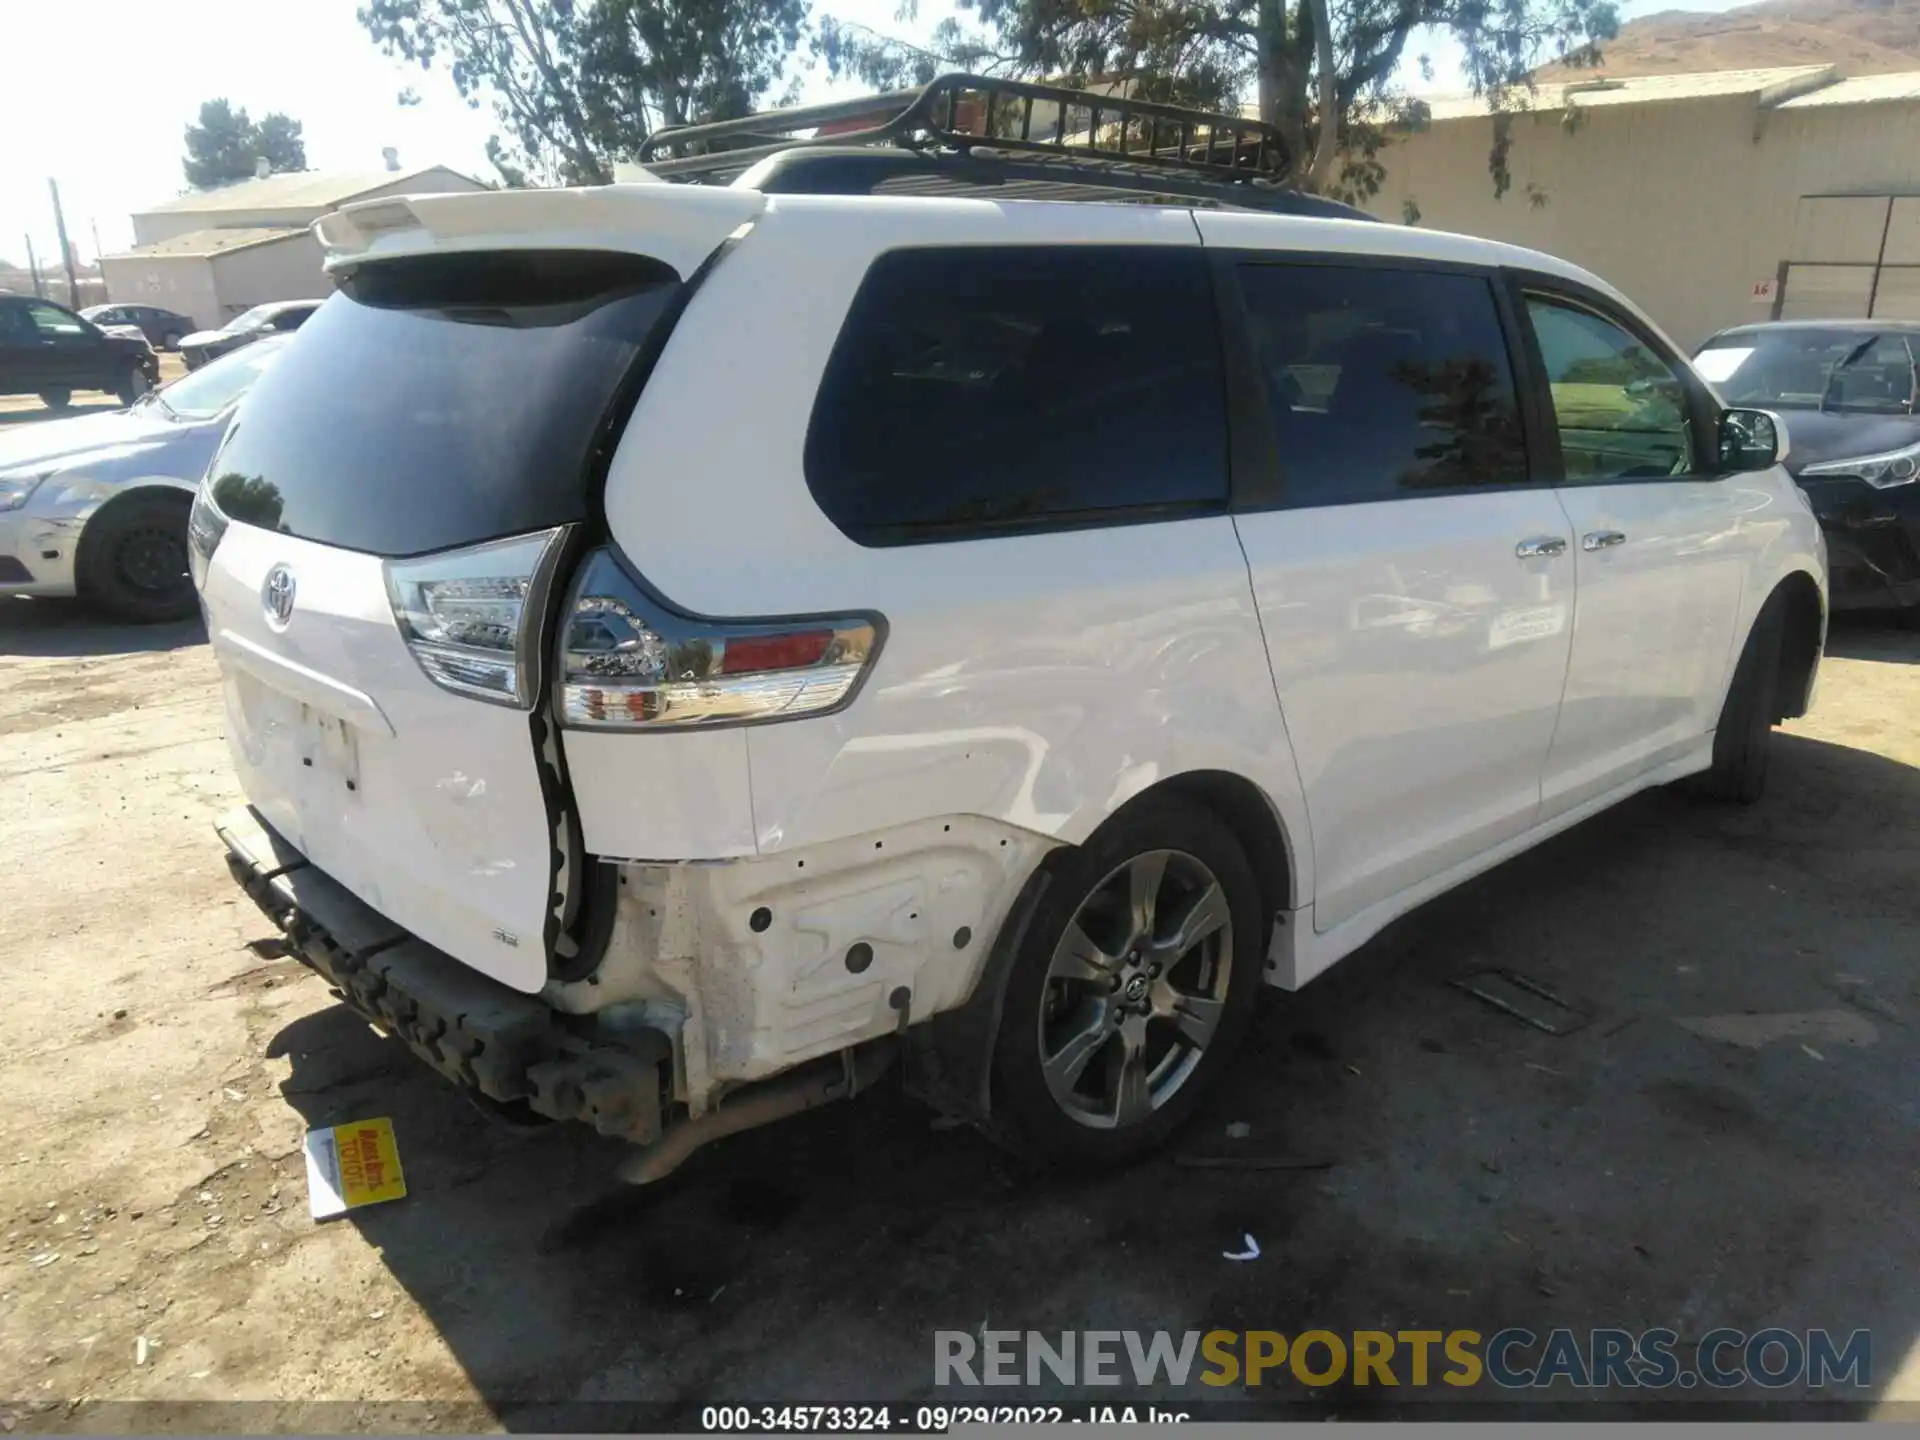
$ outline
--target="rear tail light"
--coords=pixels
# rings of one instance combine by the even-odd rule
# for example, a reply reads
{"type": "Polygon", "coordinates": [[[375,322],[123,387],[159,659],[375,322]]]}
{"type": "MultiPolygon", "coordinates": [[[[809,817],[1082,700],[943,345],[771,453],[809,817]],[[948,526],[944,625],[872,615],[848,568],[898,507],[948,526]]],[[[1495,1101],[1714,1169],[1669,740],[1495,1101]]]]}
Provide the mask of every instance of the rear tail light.
{"type": "Polygon", "coordinates": [[[864,615],[784,621],[723,621],[685,618],[647,591],[605,549],[588,556],[562,616],[561,704],[563,723],[574,728],[627,730],[683,728],[825,715],[849,703],[878,652],[885,625],[878,616],[864,615]]]}
{"type": "Polygon", "coordinates": [[[203,590],[213,555],[228,526],[228,519],[215,507],[204,485],[196,493],[190,510],[187,529],[190,574],[197,590],[203,590]]]}
{"type": "Polygon", "coordinates": [[[545,602],[566,531],[560,526],[537,534],[386,564],[386,581],[397,624],[417,662],[429,678],[450,691],[523,710],[531,706],[538,681],[540,631],[545,602]]]}

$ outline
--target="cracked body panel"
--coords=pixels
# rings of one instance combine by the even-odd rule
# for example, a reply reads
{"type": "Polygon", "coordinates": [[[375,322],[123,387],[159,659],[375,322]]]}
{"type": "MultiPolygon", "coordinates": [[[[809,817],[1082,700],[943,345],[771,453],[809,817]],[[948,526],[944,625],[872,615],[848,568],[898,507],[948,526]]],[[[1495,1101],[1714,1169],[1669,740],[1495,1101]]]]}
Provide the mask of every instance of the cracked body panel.
{"type": "Polygon", "coordinates": [[[960,1006],[972,993],[998,929],[1027,875],[1055,841],[980,817],[950,816],[757,859],[689,864],[623,863],[614,931],[598,969],[583,981],[551,983],[542,995],[559,1012],[596,1015],[604,1027],[666,1028],[675,1041],[675,1096],[698,1115],[724,1090],[897,1030],[901,1020],[892,998],[904,986],[909,1024],[960,1006]]]}

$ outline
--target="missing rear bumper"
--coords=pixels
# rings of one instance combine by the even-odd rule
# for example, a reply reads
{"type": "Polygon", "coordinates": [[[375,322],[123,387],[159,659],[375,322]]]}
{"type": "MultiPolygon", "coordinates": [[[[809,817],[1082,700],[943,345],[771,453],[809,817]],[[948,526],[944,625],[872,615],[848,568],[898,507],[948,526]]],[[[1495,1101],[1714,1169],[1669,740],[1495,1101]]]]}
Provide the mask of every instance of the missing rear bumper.
{"type": "Polygon", "coordinates": [[[235,880],[285,934],[291,953],[330,982],[350,1008],[403,1041],[417,1056],[451,1081],[501,1105],[523,1106],[546,1119],[583,1121],[603,1134],[645,1144],[662,1137],[671,1094],[672,1044],[666,1034],[645,1030],[624,1032],[618,1046],[582,1032],[538,999],[495,982],[409,935],[320,871],[246,806],[216,822],[235,880]]]}

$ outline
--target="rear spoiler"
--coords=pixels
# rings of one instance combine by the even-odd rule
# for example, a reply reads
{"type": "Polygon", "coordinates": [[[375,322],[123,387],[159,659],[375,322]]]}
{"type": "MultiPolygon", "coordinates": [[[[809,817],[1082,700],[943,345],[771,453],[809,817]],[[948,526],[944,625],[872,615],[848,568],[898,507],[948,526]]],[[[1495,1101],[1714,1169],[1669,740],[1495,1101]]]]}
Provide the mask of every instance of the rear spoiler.
{"type": "Polygon", "coordinates": [[[330,273],[365,261],[426,254],[512,249],[586,249],[638,253],[666,263],[686,278],[729,236],[761,214],[766,198],[755,190],[672,186],[655,183],[571,189],[536,189],[396,196],[351,203],[318,219],[312,227],[330,273]]]}

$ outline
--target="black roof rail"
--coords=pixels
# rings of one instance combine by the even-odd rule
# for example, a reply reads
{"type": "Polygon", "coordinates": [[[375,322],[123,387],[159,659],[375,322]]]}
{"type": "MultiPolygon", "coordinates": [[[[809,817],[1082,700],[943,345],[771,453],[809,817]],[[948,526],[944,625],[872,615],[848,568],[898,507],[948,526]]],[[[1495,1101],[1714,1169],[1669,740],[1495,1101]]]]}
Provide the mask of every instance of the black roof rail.
{"type": "Polygon", "coordinates": [[[825,146],[781,151],[759,160],[732,180],[734,184],[772,194],[873,194],[990,197],[1004,199],[1119,202],[1244,210],[1362,220],[1376,218],[1355,207],[1274,183],[1220,183],[1179,171],[1035,156],[982,157],[970,154],[928,154],[896,149],[825,146]]]}
{"type": "Polygon", "coordinates": [[[1370,218],[1355,208],[1303,194],[1280,183],[1287,170],[1288,149],[1277,128],[1259,120],[1069,87],[954,72],[912,89],[658,130],[642,142],[638,162],[661,179],[697,183],[743,183],[768,191],[818,193],[954,193],[993,189],[1004,195],[1035,198],[1122,199],[1370,218]]]}

